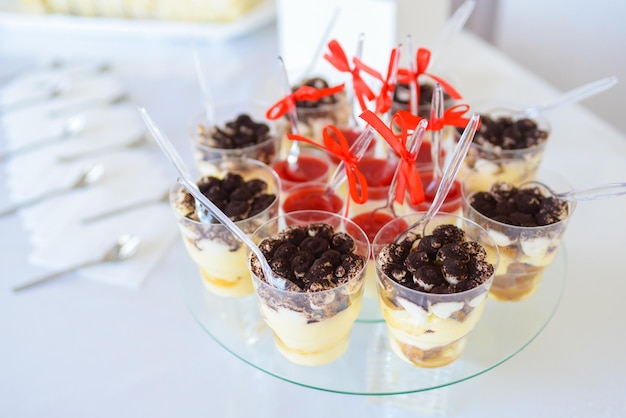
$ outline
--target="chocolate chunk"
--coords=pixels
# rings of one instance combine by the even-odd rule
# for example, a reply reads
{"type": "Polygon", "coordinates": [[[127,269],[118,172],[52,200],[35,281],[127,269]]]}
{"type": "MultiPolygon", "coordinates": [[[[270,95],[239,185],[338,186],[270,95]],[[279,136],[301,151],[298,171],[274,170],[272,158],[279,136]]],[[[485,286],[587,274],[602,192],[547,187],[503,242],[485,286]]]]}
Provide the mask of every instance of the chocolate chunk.
{"type": "Polygon", "coordinates": [[[232,201],[227,203],[224,209],[224,213],[233,221],[244,219],[249,208],[248,202],[243,201],[232,201]]]}
{"type": "Polygon", "coordinates": [[[255,197],[252,202],[250,206],[250,210],[247,217],[252,217],[262,212],[266,209],[276,200],[276,196],[272,194],[262,194],[255,197]]]}
{"type": "Polygon", "coordinates": [[[260,249],[263,254],[268,260],[272,258],[273,255],[276,250],[284,241],[274,238],[275,239],[269,238],[265,238],[267,239],[262,240],[259,246],[260,249]]]}
{"type": "Polygon", "coordinates": [[[221,182],[223,189],[230,193],[231,192],[242,185],[245,181],[241,175],[234,173],[230,172],[226,174],[226,175],[221,182]]]}
{"type": "Polygon", "coordinates": [[[453,225],[444,224],[436,227],[432,232],[433,236],[441,239],[443,243],[463,242],[465,238],[465,234],[463,230],[453,225]]]}
{"type": "Polygon", "coordinates": [[[492,193],[486,192],[478,192],[471,196],[470,202],[471,206],[477,211],[487,217],[492,218],[496,213],[496,208],[497,202],[495,198],[492,193]]]}
{"type": "Polygon", "coordinates": [[[282,258],[273,258],[269,263],[272,271],[279,276],[289,280],[293,280],[293,271],[291,267],[290,260],[282,258]]]}
{"type": "Polygon", "coordinates": [[[324,259],[330,261],[332,265],[336,267],[337,266],[341,263],[342,259],[342,254],[338,251],[333,249],[329,249],[320,255],[319,259],[324,259]]]}
{"type": "Polygon", "coordinates": [[[528,214],[534,214],[538,212],[541,206],[541,203],[538,197],[532,192],[527,192],[521,191],[513,197],[516,206],[519,211],[528,214]]]}
{"type": "Polygon", "coordinates": [[[390,263],[383,267],[384,273],[395,281],[406,286],[408,283],[412,283],[413,276],[403,265],[394,263],[390,263]]]}
{"type": "Polygon", "coordinates": [[[443,262],[448,259],[454,259],[458,260],[463,263],[469,262],[470,258],[470,254],[467,248],[463,245],[464,243],[453,242],[445,245],[438,251],[437,256],[437,260],[443,262]]]}
{"type": "Polygon", "coordinates": [[[335,267],[329,260],[325,259],[317,258],[313,263],[309,269],[305,274],[304,277],[305,282],[309,282],[310,283],[314,282],[323,283],[330,283],[334,275],[335,267]]]}
{"type": "Polygon", "coordinates": [[[284,240],[293,244],[297,246],[307,237],[306,233],[301,227],[294,226],[283,230],[281,234],[284,240]]]}
{"type": "Polygon", "coordinates": [[[451,284],[455,285],[464,280],[468,277],[468,268],[467,263],[461,260],[454,258],[446,258],[442,263],[441,270],[446,281],[451,284]]]}
{"type": "Polygon", "coordinates": [[[421,238],[417,247],[417,251],[424,251],[428,256],[430,260],[435,260],[436,255],[440,248],[444,245],[445,241],[442,237],[436,237],[432,235],[428,235],[421,238]]]}
{"type": "Polygon", "coordinates": [[[485,260],[487,255],[485,248],[482,245],[475,241],[466,241],[460,245],[466,250],[469,255],[471,259],[480,260],[485,260]]]}
{"type": "Polygon", "coordinates": [[[479,144],[483,144],[487,143],[505,150],[523,149],[538,145],[545,142],[548,137],[548,132],[541,129],[536,122],[529,118],[525,118],[514,120],[510,117],[506,116],[493,117],[487,114],[481,114],[481,124],[474,141],[479,144]]]}
{"type": "Polygon", "coordinates": [[[229,196],[230,200],[241,201],[246,201],[246,202],[252,198],[253,197],[253,193],[251,193],[247,187],[242,185],[238,187],[231,192],[229,196]]]}
{"type": "Polygon", "coordinates": [[[343,232],[339,232],[334,234],[331,238],[330,243],[330,247],[342,253],[348,253],[354,251],[355,245],[354,241],[351,236],[343,232]]]}
{"type": "Polygon", "coordinates": [[[308,236],[315,236],[320,237],[330,242],[331,238],[333,234],[334,230],[332,226],[328,224],[318,223],[314,223],[316,224],[311,224],[306,227],[306,232],[308,236]]]}
{"type": "Polygon", "coordinates": [[[363,269],[365,264],[363,259],[357,255],[353,253],[346,253],[341,255],[340,261],[338,265],[335,270],[334,275],[337,278],[339,283],[341,283],[349,279],[363,269]]]}
{"type": "Polygon", "coordinates": [[[281,243],[275,250],[271,259],[282,258],[289,260],[293,257],[298,253],[298,248],[293,244],[286,242],[281,243]]]}
{"type": "Polygon", "coordinates": [[[300,250],[309,252],[318,257],[327,250],[329,249],[329,241],[319,236],[309,236],[302,241],[299,246],[300,250]]]}
{"type": "Polygon", "coordinates": [[[467,265],[468,269],[468,278],[473,281],[478,283],[482,283],[489,279],[494,272],[494,266],[483,259],[472,258],[467,265]]]}
{"type": "Polygon", "coordinates": [[[404,265],[411,273],[415,274],[415,271],[424,265],[428,264],[430,260],[428,255],[425,251],[417,250],[409,253],[409,254],[404,261],[404,265]]]}
{"type": "Polygon", "coordinates": [[[441,269],[436,266],[432,265],[423,265],[417,269],[413,275],[413,281],[416,286],[421,290],[426,291],[430,291],[433,287],[445,285],[446,282],[442,273],[441,269]]]}
{"type": "Polygon", "coordinates": [[[201,138],[211,147],[223,149],[237,149],[259,144],[270,138],[270,130],[268,125],[262,122],[255,122],[248,114],[240,114],[234,119],[225,123],[223,128],[217,126],[213,126],[207,136],[204,126],[199,126],[199,133],[201,138]]]}
{"type": "Polygon", "coordinates": [[[300,251],[291,259],[291,266],[293,270],[294,275],[298,278],[303,278],[306,273],[312,265],[315,260],[315,258],[311,253],[300,251]]]}
{"type": "Polygon", "coordinates": [[[254,195],[260,194],[266,191],[268,187],[267,183],[264,180],[260,179],[252,179],[247,181],[246,185],[249,191],[254,195]]]}

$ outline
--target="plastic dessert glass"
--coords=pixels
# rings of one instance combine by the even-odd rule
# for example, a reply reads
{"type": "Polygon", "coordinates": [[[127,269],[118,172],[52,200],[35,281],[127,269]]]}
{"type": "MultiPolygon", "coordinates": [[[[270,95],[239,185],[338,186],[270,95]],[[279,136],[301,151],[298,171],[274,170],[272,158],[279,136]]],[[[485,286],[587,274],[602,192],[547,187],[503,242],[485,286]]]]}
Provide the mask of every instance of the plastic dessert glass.
{"type": "MultiPolygon", "coordinates": [[[[534,179],[544,154],[546,144],[549,139],[550,129],[548,122],[539,116],[531,119],[537,126],[539,130],[545,132],[546,138],[535,145],[514,149],[506,149],[499,146],[494,146],[488,141],[481,141],[486,127],[485,122],[480,127],[464,161],[459,176],[465,180],[468,188],[472,190],[484,189],[490,185],[495,178],[501,181],[517,185],[534,179]],[[471,181],[466,179],[471,175],[471,181]]],[[[493,118],[508,117],[520,112],[518,110],[507,108],[491,108],[481,111],[479,105],[476,110],[482,115],[487,115],[493,118]]]]}
{"type": "MultiPolygon", "coordinates": [[[[433,181],[433,173],[432,164],[427,164],[423,165],[419,165],[418,169],[424,189],[425,197],[425,201],[417,205],[412,205],[409,201],[408,204],[414,211],[427,211],[434,199],[437,189],[438,183],[434,183],[430,188],[429,186],[433,181]]],[[[463,212],[463,200],[462,191],[463,183],[456,178],[440,210],[444,212],[461,216],[463,212]]]]}
{"type": "Polygon", "coordinates": [[[294,187],[303,183],[310,182],[323,183],[327,182],[331,171],[331,161],[325,152],[315,150],[311,148],[303,148],[299,155],[294,168],[290,167],[286,158],[274,161],[272,167],[277,173],[281,179],[282,190],[287,191],[294,187]]]}
{"type": "MultiPolygon", "coordinates": [[[[177,183],[170,189],[170,203],[174,211],[187,253],[198,266],[203,282],[210,291],[217,295],[225,297],[242,297],[253,293],[252,283],[245,259],[247,247],[220,223],[210,223],[200,222],[196,215],[190,215],[190,206],[186,206],[181,202],[186,194],[184,187],[177,183]]],[[[222,179],[229,173],[240,174],[244,180],[261,179],[267,184],[266,193],[275,195],[275,199],[268,207],[251,217],[235,222],[250,237],[261,224],[278,215],[280,182],[275,172],[268,166],[258,161],[249,159],[220,159],[205,162],[204,166],[206,170],[203,175],[216,177],[222,179]]],[[[191,213],[195,213],[193,207],[194,198],[187,194],[191,201],[191,213]]]]}
{"type": "MultiPolygon", "coordinates": [[[[432,293],[413,289],[396,282],[384,272],[380,254],[383,246],[393,243],[398,235],[398,223],[412,224],[421,218],[425,213],[415,213],[398,218],[385,225],[376,236],[372,248],[374,252],[377,275],[379,305],[387,326],[389,341],[394,353],[407,362],[420,367],[431,368],[444,366],[453,362],[462,355],[468,336],[482,315],[493,278],[493,274],[479,285],[468,290],[451,293],[432,293]]],[[[487,250],[486,261],[496,267],[498,263],[498,252],[492,240],[484,229],[473,222],[464,218],[439,212],[426,227],[425,234],[429,235],[438,225],[454,225],[463,230],[467,239],[477,242],[487,250]]]]}
{"type": "MultiPolygon", "coordinates": [[[[357,225],[339,215],[313,211],[300,211],[276,217],[263,225],[255,232],[253,239],[263,251],[269,241],[284,240],[280,233],[289,227],[306,228],[306,237],[317,236],[310,232],[320,227],[311,225],[325,225],[324,228],[332,228],[334,234],[348,234],[355,244],[350,256],[340,245],[334,246],[339,241],[331,239],[330,249],[315,255],[316,260],[303,277],[310,279],[309,283],[319,282],[325,284],[317,289],[310,285],[305,292],[302,288],[279,289],[271,285],[262,278],[259,269],[255,267],[253,257],[249,257],[248,261],[252,275],[258,302],[262,316],[273,333],[275,345],[281,354],[290,361],[298,364],[312,366],[329,363],[340,357],[348,347],[352,327],[361,309],[364,272],[364,268],[369,256],[370,248],[366,236],[357,225]],[[332,268],[326,270],[324,278],[319,278],[317,264],[332,263],[332,268]],[[324,261],[325,254],[330,251],[334,251],[341,256],[336,261],[324,261]],[[319,223],[320,216],[326,219],[334,218],[330,223],[319,223]],[[325,285],[331,281],[334,287],[325,285]],[[355,257],[360,261],[354,264],[355,257]]],[[[296,244],[299,251],[303,251],[304,245],[296,244]]],[[[273,269],[277,262],[272,259],[273,269]]],[[[281,251],[280,246],[274,251],[281,251]]]]}
{"type": "Polygon", "coordinates": [[[283,213],[287,213],[304,210],[315,210],[339,214],[342,210],[344,206],[344,199],[334,192],[328,190],[327,183],[307,182],[293,187],[287,191],[283,193],[282,204],[283,213]]]}
{"type": "MultiPolygon", "coordinates": [[[[576,202],[567,202],[567,214],[562,220],[548,225],[527,227],[503,223],[482,214],[471,205],[472,197],[482,191],[488,191],[489,187],[483,190],[470,190],[466,186],[463,190],[464,208],[464,215],[486,229],[499,249],[500,255],[500,261],[490,293],[494,299],[502,301],[519,301],[531,296],[540,284],[545,268],[551,264],[556,255],[572,214],[576,206],[576,202]]],[[[536,180],[559,192],[565,192],[572,189],[567,181],[559,175],[542,168],[536,176],[536,180]]]]}
{"type": "Polygon", "coordinates": [[[280,139],[283,131],[273,122],[268,121],[265,117],[265,112],[268,106],[266,103],[251,101],[238,101],[219,103],[214,106],[214,121],[208,122],[206,112],[200,112],[192,119],[189,133],[192,143],[195,160],[199,163],[218,158],[226,158],[245,157],[261,161],[266,164],[270,164],[278,154],[280,149],[280,139]],[[240,115],[247,115],[252,119],[253,125],[248,122],[243,129],[235,126],[236,131],[244,131],[234,141],[228,140],[224,143],[209,139],[213,128],[229,131],[227,124],[238,124],[237,120],[240,115]],[[254,142],[253,144],[242,146],[238,144],[254,142]],[[264,139],[257,139],[260,135],[264,139]]]}

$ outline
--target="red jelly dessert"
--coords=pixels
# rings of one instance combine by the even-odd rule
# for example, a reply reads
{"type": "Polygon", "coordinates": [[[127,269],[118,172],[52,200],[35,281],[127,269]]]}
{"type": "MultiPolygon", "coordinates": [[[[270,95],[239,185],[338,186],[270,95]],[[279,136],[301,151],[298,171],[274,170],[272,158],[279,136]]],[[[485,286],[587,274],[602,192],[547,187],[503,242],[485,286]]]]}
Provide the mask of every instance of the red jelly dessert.
{"type": "Polygon", "coordinates": [[[283,211],[286,213],[302,210],[317,210],[335,213],[340,213],[343,207],[343,201],[340,197],[333,193],[329,193],[324,185],[313,184],[313,185],[304,184],[290,190],[289,194],[287,195],[283,204],[283,211]]]}
{"type": "MultiPolygon", "coordinates": [[[[423,185],[425,197],[425,201],[416,206],[409,203],[412,208],[421,211],[427,211],[434,199],[438,187],[438,183],[433,183],[433,175],[432,171],[420,171],[420,177],[423,185]]],[[[461,183],[455,180],[440,210],[441,212],[454,213],[461,209],[462,201],[461,183]]]]}
{"type": "Polygon", "coordinates": [[[294,168],[290,167],[286,160],[279,160],[271,166],[282,180],[282,190],[289,190],[296,183],[301,183],[313,181],[325,181],[330,167],[328,161],[318,156],[306,154],[300,154],[294,168]]]}
{"type": "MultiPolygon", "coordinates": [[[[365,212],[355,216],[351,220],[359,226],[366,234],[370,243],[372,243],[376,235],[381,228],[395,218],[392,215],[383,211],[365,212]]],[[[398,235],[408,227],[408,226],[404,221],[396,223],[398,235]]]]}
{"type": "Polygon", "coordinates": [[[359,162],[357,166],[366,179],[368,187],[368,200],[387,200],[388,190],[393,178],[395,171],[397,167],[397,163],[385,159],[377,158],[372,158],[366,157],[359,162]]]}

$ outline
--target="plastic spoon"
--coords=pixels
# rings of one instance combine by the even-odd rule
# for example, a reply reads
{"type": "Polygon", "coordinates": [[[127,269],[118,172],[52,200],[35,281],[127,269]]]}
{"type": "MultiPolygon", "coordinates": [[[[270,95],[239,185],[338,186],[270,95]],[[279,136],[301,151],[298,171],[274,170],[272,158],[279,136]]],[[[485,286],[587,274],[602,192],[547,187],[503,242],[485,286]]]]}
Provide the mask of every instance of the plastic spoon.
{"type": "Polygon", "coordinates": [[[101,178],[104,168],[102,164],[96,164],[83,171],[69,187],[65,188],[51,190],[39,196],[26,201],[21,202],[14,205],[1,211],[0,212],[0,217],[15,213],[22,208],[30,206],[52,197],[54,197],[70,191],[86,187],[94,183],[101,178]]]}
{"type": "Polygon", "coordinates": [[[268,282],[279,289],[283,290],[298,286],[284,278],[275,276],[267,260],[257,245],[232,221],[212,202],[201,193],[192,178],[188,168],[170,141],[150,117],[145,109],[140,106],[139,110],[142,117],[147,126],[162,150],[173,164],[181,176],[178,180],[200,204],[202,204],[219,222],[248,247],[253,254],[257,257],[261,264],[264,275],[268,282]]]}
{"type": "Polygon", "coordinates": [[[616,197],[626,194],[626,182],[607,183],[582,189],[576,189],[561,193],[557,193],[541,182],[535,181],[530,181],[521,185],[520,188],[525,188],[535,186],[539,187],[547,191],[551,196],[560,200],[571,201],[585,201],[616,197]]]}
{"type": "Polygon", "coordinates": [[[320,39],[308,65],[305,70],[302,79],[308,79],[313,72],[313,70],[320,57],[332,30],[335,24],[340,13],[341,9],[340,7],[335,7],[334,11],[320,39]]]}
{"type": "Polygon", "coordinates": [[[26,283],[20,285],[13,288],[13,291],[16,292],[38,285],[82,268],[98,264],[105,263],[118,262],[123,261],[131,257],[136,253],[140,240],[138,236],[127,234],[125,234],[118,239],[114,245],[99,258],[94,260],[90,260],[60,271],[52,273],[26,283]]]}
{"type": "Polygon", "coordinates": [[[542,105],[531,107],[513,115],[513,119],[532,118],[539,116],[543,112],[557,108],[566,105],[572,104],[599,93],[608,89],[615,85],[620,80],[615,76],[611,76],[606,78],[591,82],[569,91],[563,94],[555,100],[542,105]]]}
{"type": "MultiPolygon", "coordinates": [[[[299,141],[292,141],[287,158],[288,167],[290,171],[295,172],[297,169],[297,164],[300,153],[299,141]]],[[[284,92],[287,96],[292,94],[291,86],[283,58],[278,57],[281,68],[281,78],[284,92]]],[[[295,102],[290,107],[287,114],[289,120],[291,131],[294,135],[299,135],[298,120],[295,102]]]]}
{"type": "Polygon", "coordinates": [[[475,0],[466,0],[462,5],[458,7],[454,14],[450,18],[447,22],[442,32],[431,50],[431,56],[427,70],[432,66],[436,59],[440,54],[444,47],[454,35],[461,31],[473,11],[475,4],[475,0]]]}
{"type": "Polygon", "coordinates": [[[41,139],[11,150],[5,151],[4,153],[0,153],[0,162],[13,156],[34,150],[42,146],[59,141],[71,138],[79,134],[84,128],[86,124],[85,119],[80,116],[75,116],[67,119],[64,125],[62,132],[58,135],[41,139]]]}
{"type": "MultiPolygon", "coordinates": [[[[431,132],[431,156],[433,171],[432,169],[433,176],[432,180],[427,187],[429,190],[437,186],[443,174],[441,159],[441,146],[443,131],[443,129],[435,129],[434,126],[431,132]]],[[[436,120],[442,120],[444,113],[444,96],[442,87],[440,83],[436,83],[433,92],[430,117],[431,123],[436,120]]]]}
{"type": "MultiPolygon", "coordinates": [[[[376,132],[369,124],[349,148],[350,152],[354,155],[357,161],[362,158],[375,136],[376,132]]],[[[341,160],[327,183],[327,192],[330,194],[336,191],[347,177],[344,168],[345,164],[343,160],[341,160]]]]}
{"type": "Polygon", "coordinates": [[[193,52],[194,66],[196,75],[201,91],[203,99],[205,112],[206,120],[208,126],[214,125],[215,117],[213,101],[210,91],[202,70],[202,66],[200,60],[197,44],[194,36],[193,52]]]}
{"type": "Polygon", "coordinates": [[[456,176],[467,153],[477,130],[479,119],[479,115],[474,113],[466,127],[451,157],[451,159],[444,173],[432,203],[425,215],[398,235],[395,241],[397,243],[411,231],[423,225],[422,230],[422,235],[424,229],[433,216],[435,216],[443,204],[447,195],[453,184],[456,176]]]}

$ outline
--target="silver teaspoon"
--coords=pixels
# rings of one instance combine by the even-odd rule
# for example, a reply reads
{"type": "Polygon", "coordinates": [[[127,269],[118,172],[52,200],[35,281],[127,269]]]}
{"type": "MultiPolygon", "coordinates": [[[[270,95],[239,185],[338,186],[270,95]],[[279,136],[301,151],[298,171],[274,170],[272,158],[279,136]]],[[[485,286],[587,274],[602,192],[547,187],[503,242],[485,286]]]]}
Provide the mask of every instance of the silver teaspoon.
{"type": "Polygon", "coordinates": [[[141,239],[137,236],[129,234],[125,234],[120,237],[111,248],[108,249],[101,257],[78,264],[69,268],[46,275],[14,287],[12,291],[17,292],[43,283],[62,276],[82,268],[102,263],[119,262],[127,259],[133,256],[137,251],[138,246],[141,239]]]}
{"type": "Polygon", "coordinates": [[[51,190],[43,194],[32,199],[17,203],[14,205],[0,211],[0,217],[12,214],[25,207],[33,205],[49,198],[63,194],[73,190],[84,188],[98,181],[102,176],[104,169],[103,164],[95,164],[82,172],[72,184],[68,187],[51,190]]]}
{"type": "Polygon", "coordinates": [[[80,116],[74,116],[67,119],[60,134],[44,138],[30,143],[17,148],[0,153],[0,162],[16,155],[31,151],[45,145],[73,137],[79,134],[84,128],[86,124],[85,119],[80,116]]]}

